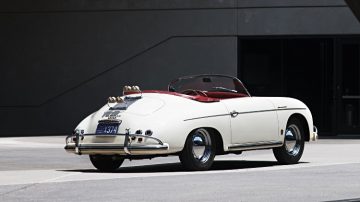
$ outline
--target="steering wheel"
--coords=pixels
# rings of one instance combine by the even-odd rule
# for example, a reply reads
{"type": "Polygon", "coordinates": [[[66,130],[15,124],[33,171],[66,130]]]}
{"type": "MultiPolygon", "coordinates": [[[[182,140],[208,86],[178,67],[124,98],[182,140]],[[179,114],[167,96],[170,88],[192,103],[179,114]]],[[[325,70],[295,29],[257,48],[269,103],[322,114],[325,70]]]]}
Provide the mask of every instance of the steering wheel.
{"type": "Polygon", "coordinates": [[[207,97],[207,94],[205,92],[198,90],[191,89],[187,89],[181,92],[182,94],[191,95],[198,95],[207,97]]]}

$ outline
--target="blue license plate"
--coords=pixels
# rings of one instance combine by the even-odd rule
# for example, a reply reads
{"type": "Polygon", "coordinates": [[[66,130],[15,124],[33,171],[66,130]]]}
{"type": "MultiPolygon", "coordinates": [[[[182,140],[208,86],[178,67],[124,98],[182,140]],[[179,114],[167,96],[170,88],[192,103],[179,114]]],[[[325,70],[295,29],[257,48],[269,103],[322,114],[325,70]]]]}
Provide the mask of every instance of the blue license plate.
{"type": "Polygon", "coordinates": [[[119,126],[119,124],[117,123],[99,123],[96,130],[96,134],[117,134],[119,126]]]}

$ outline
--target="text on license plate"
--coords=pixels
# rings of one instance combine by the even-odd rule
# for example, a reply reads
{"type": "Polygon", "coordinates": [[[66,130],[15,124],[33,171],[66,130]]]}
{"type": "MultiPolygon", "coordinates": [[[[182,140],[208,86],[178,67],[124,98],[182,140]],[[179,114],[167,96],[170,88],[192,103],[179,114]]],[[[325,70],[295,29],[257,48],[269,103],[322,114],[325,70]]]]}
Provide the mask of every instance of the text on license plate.
{"type": "Polygon", "coordinates": [[[117,123],[99,123],[96,130],[96,134],[117,134],[118,128],[119,128],[119,124],[117,123]]]}

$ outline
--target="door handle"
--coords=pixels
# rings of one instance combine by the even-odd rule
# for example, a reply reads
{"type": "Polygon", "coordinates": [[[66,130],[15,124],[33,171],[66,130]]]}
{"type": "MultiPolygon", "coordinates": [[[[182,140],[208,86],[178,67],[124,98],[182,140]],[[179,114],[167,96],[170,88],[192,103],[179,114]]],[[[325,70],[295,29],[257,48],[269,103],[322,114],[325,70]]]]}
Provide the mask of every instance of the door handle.
{"type": "Polygon", "coordinates": [[[231,112],[230,113],[231,117],[233,117],[233,118],[237,116],[237,115],[240,113],[234,110],[231,112]]]}

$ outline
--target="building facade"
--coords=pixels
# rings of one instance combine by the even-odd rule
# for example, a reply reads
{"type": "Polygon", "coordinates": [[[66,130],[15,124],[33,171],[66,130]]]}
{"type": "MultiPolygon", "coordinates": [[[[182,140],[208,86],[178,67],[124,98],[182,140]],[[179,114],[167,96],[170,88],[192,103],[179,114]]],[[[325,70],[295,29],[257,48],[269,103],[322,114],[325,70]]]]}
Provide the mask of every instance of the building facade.
{"type": "Polygon", "coordinates": [[[214,1],[168,0],[69,1],[27,1],[21,0],[9,1],[0,2],[0,47],[1,52],[0,61],[0,132],[0,136],[25,135],[53,135],[70,133],[80,120],[104,104],[108,96],[121,94],[123,85],[138,85],[143,89],[166,89],[168,82],[177,77],[190,74],[213,73],[237,76],[243,81],[253,96],[287,96],[297,98],[307,104],[313,113],[314,122],[318,127],[321,135],[360,135],[360,24],[347,5],[343,0],[304,0],[300,1],[284,0],[218,0],[214,1]]]}

